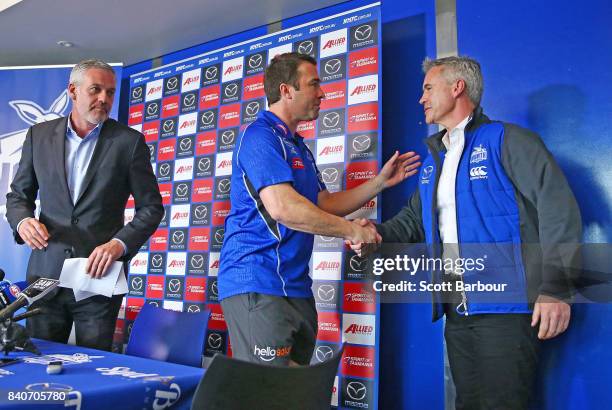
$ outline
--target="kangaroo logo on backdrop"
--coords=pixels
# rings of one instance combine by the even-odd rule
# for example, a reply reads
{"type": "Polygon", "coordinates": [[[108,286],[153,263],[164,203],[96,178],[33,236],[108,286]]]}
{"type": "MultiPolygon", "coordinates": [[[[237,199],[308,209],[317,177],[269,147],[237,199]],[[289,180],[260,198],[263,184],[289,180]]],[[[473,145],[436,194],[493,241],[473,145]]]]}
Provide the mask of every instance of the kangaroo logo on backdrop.
{"type": "MultiPolygon", "coordinates": [[[[6,211],[6,200],[5,193],[9,191],[10,183],[18,165],[21,156],[22,146],[29,128],[25,128],[21,130],[9,132],[0,136],[0,215],[4,215],[6,211]]],[[[20,119],[24,121],[28,126],[63,117],[68,106],[69,100],[66,89],[52,102],[48,109],[45,109],[33,101],[25,100],[13,100],[8,103],[17,113],[20,119]]]]}

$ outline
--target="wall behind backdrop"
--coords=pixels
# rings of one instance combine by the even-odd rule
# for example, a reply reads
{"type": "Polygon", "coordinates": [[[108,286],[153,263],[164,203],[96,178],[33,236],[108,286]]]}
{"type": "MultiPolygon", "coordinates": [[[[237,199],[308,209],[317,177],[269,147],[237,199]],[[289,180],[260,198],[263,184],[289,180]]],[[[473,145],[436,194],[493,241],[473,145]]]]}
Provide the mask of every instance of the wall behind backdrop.
{"type": "MultiPolygon", "coordinates": [[[[612,54],[612,27],[609,22],[610,3],[603,0],[590,0],[579,4],[566,0],[496,2],[474,0],[457,2],[459,52],[473,56],[481,62],[485,81],[485,91],[482,105],[490,117],[510,121],[534,130],[539,133],[565,173],[579,203],[584,223],[584,241],[592,243],[610,243],[612,238],[612,105],[610,94],[612,54]]],[[[612,352],[609,348],[612,332],[611,280],[609,273],[603,277],[609,285],[599,286],[597,299],[605,303],[574,304],[569,330],[564,334],[544,343],[536,407],[544,409],[596,409],[610,407],[612,392],[607,385],[612,376],[612,352]]]]}

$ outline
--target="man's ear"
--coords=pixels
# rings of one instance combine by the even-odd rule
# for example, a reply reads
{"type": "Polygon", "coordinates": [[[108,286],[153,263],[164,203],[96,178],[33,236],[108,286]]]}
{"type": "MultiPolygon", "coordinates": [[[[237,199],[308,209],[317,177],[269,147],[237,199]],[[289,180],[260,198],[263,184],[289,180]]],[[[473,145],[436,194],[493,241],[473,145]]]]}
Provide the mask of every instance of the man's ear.
{"type": "Polygon", "coordinates": [[[292,98],[292,94],[291,89],[292,87],[287,84],[283,83],[281,83],[279,87],[280,93],[280,97],[289,100],[293,99],[292,98]]]}
{"type": "Polygon", "coordinates": [[[461,95],[464,92],[466,92],[466,85],[464,80],[462,79],[458,79],[455,83],[452,90],[453,93],[453,97],[457,97],[461,95]]]}
{"type": "Polygon", "coordinates": [[[70,99],[74,101],[76,100],[76,86],[73,84],[69,84],[68,87],[68,94],[70,99]]]}

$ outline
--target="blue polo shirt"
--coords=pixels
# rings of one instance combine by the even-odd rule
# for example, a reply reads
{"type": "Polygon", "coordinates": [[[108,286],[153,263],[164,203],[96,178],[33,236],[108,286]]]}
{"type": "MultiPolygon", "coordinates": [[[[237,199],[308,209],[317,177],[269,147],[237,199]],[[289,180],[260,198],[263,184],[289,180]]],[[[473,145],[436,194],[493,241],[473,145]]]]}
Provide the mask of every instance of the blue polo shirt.
{"type": "Polygon", "coordinates": [[[273,220],[263,205],[258,193],[265,187],[282,183],[290,183],[297,192],[316,205],[319,191],[326,189],[311,153],[299,135],[292,135],[286,125],[272,113],[267,111],[260,114],[255,122],[249,125],[238,139],[233,153],[231,185],[231,210],[225,221],[225,235],[220,257],[218,280],[219,300],[235,295],[250,292],[279,296],[300,297],[312,297],[312,281],[308,274],[314,238],[312,234],[295,231],[273,220]]]}

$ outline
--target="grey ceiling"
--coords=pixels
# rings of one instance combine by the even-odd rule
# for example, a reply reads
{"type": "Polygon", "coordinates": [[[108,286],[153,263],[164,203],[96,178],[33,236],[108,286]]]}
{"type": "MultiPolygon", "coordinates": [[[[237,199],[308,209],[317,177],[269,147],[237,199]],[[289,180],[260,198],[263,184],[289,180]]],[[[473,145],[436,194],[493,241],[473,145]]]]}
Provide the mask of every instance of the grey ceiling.
{"type": "Polygon", "coordinates": [[[97,57],[110,62],[121,62],[128,65],[229,35],[342,2],[338,0],[225,0],[219,1],[209,0],[100,0],[24,0],[0,13],[0,66],[59,64],[75,63],[85,58],[97,57]],[[62,48],[56,44],[60,39],[75,43],[74,48],[62,48]]]}

